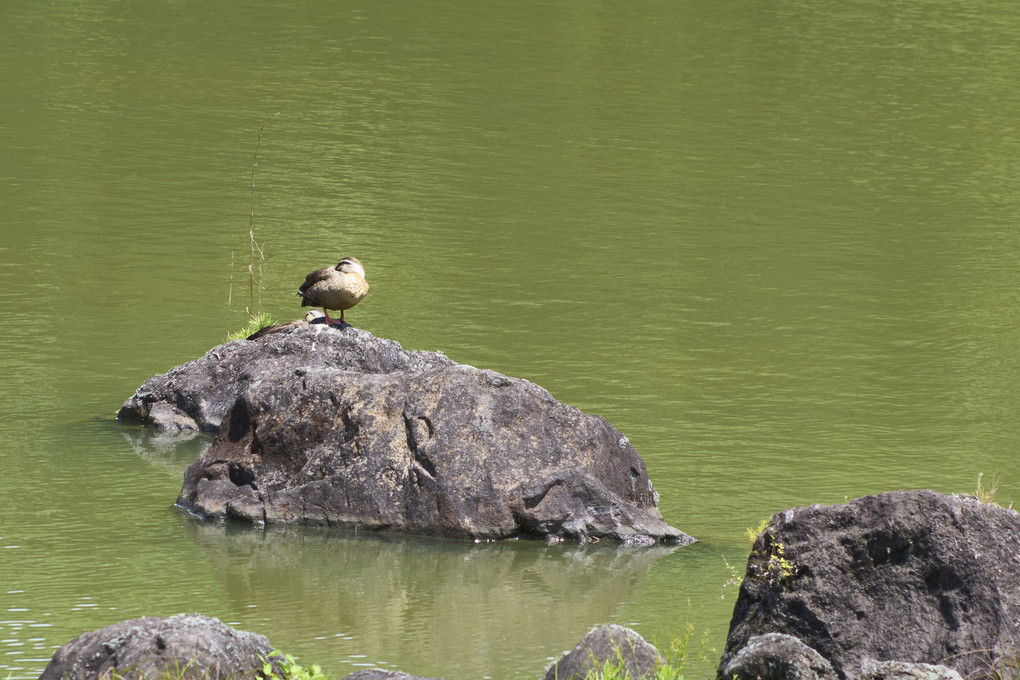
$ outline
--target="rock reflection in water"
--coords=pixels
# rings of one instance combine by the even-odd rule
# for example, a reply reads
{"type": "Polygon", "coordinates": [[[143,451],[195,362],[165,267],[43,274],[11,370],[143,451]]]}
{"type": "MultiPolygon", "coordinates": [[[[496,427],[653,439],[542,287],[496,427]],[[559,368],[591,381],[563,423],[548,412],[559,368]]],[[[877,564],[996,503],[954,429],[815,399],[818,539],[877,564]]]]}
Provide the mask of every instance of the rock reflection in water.
{"type": "Polygon", "coordinates": [[[121,424],[120,428],[124,437],[131,445],[138,456],[142,459],[169,470],[182,477],[188,466],[196,460],[208,449],[212,442],[212,438],[194,431],[184,430],[157,430],[132,424],[128,425],[121,424]]]}
{"type": "Polygon", "coordinates": [[[322,529],[256,529],[201,523],[185,518],[185,533],[206,552],[236,612],[253,612],[241,627],[266,634],[273,644],[341,676],[360,665],[399,666],[402,671],[424,674],[437,673],[441,667],[449,679],[452,662],[464,677],[490,675],[499,669],[487,668],[494,657],[519,657],[521,671],[532,668],[536,677],[552,657],[573,645],[593,624],[615,620],[624,605],[638,596],[652,562],[678,549],[674,546],[631,548],[618,545],[577,545],[522,541],[486,543],[359,534],[338,535],[322,529]],[[409,657],[419,665],[408,667],[409,657]]]}

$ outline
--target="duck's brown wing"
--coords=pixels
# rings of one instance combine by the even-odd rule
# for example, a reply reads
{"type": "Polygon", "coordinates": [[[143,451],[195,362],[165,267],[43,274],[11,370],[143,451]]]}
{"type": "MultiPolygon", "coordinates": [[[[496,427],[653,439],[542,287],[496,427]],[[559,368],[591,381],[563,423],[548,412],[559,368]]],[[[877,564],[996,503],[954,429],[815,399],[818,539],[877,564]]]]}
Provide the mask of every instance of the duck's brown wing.
{"type": "Polygon", "coordinates": [[[326,267],[312,272],[307,275],[305,280],[299,288],[298,294],[304,295],[308,289],[317,283],[325,280],[335,273],[335,267],[326,267]]]}

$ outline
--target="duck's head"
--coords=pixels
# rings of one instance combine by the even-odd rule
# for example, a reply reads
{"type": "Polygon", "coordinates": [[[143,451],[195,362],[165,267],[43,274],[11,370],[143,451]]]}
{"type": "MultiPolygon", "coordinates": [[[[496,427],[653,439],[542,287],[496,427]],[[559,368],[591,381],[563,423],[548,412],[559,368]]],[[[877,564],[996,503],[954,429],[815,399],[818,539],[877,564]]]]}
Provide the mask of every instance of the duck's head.
{"type": "Polygon", "coordinates": [[[365,271],[363,266],[357,258],[353,257],[343,257],[336,267],[337,271],[344,273],[358,273],[363,279],[365,276],[365,271]]]}

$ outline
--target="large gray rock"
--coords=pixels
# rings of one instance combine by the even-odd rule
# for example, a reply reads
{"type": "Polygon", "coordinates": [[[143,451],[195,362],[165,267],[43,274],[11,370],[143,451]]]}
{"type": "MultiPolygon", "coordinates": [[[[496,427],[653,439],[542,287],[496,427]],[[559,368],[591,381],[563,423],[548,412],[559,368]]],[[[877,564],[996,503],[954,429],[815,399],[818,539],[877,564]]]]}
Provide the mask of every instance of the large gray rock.
{"type": "MultiPolygon", "coordinates": [[[[720,663],[720,675],[754,636],[776,632],[795,636],[829,660],[839,677],[855,680],[897,670],[875,665],[870,660],[944,665],[969,678],[1001,673],[1013,677],[1020,643],[1020,515],[1014,511],[964,498],[923,490],[894,492],[860,498],[843,505],[801,507],[777,513],[755,541],[733,615],[726,647],[720,663]]],[[[910,672],[933,671],[916,667],[910,672]]]]}
{"type": "Polygon", "coordinates": [[[482,539],[534,535],[585,540],[605,538],[642,544],[662,540],[686,544],[694,539],[663,522],[645,465],[627,439],[604,419],[558,402],[534,383],[455,363],[439,353],[408,351],[359,329],[308,325],[214,348],[203,358],[147,381],[121,410],[120,417],[138,419],[160,427],[220,428],[212,445],[187,471],[177,505],[203,517],[263,524],[305,524],[482,539]]]}
{"type": "Polygon", "coordinates": [[[39,680],[97,680],[115,675],[126,680],[157,677],[203,680],[254,678],[273,649],[264,636],[232,629],[218,620],[194,614],[166,618],[148,617],[122,622],[82,634],[56,651],[39,680]]]}
{"type": "Polygon", "coordinates": [[[654,646],[650,645],[635,631],[615,624],[599,625],[591,631],[570,651],[548,668],[544,680],[585,680],[607,668],[620,669],[619,677],[635,680],[655,677],[656,668],[665,662],[654,646]]]}

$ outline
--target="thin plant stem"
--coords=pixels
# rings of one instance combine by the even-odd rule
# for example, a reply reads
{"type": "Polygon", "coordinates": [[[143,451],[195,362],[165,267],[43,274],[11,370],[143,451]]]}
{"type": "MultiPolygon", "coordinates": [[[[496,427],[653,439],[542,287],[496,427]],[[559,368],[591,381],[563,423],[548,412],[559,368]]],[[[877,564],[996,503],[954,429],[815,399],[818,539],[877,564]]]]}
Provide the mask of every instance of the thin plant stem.
{"type": "Polygon", "coordinates": [[[230,314],[232,302],[232,293],[234,269],[234,251],[231,249],[231,255],[228,288],[228,303],[227,307],[226,330],[228,337],[230,333],[230,314]]]}
{"type": "Polygon", "coordinates": [[[249,234],[249,305],[246,311],[251,318],[261,313],[261,301],[263,266],[265,258],[262,246],[257,243],[254,234],[255,206],[254,207],[255,179],[258,152],[260,148],[265,127],[269,125],[272,119],[281,114],[278,112],[268,116],[259,131],[257,142],[253,156],[251,179],[249,234]],[[259,257],[258,288],[258,307],[255,306],[255,298],[256,278],[254,270],[256,252],[259,257]]]}

